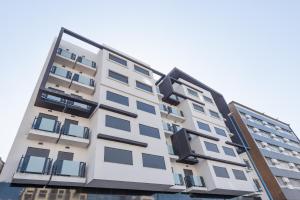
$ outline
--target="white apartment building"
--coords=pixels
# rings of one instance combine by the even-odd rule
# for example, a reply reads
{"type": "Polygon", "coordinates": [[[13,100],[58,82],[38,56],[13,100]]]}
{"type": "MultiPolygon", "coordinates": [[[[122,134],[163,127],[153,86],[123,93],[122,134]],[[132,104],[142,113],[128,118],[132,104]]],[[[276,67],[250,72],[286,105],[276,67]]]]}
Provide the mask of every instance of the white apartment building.
{"type": "MultiPolygon", "coordinates": [[[[19,186],[67,187],[94,190],[105,189],[135,192],[145,195],[156,193],[156,200],[161,195],[174,195],[183,195],[187,198],[195,197],[204,199],[217,198],[228,199],[243,196],[248,199],[264,198],[254,185],[252,175],[247,172],[247,166],[239,154],[243,151],[243,147],[230,139],[236,132],[228,118],[229,110],[223,96],[175,67],[167,76],[155,70],[144,63],[125,54],[104,45],[100,45],[69,30],[62,28],[50,51],[19,129],[0,178],[0,182],[19,186]],[[64,39],[65,34],[98,48],[96,53],[64,39]],[[156,76],[161,77],[157,81],[156,76]]],[[[30,191],[44,191],[41,189],[26,189],[30,191]]]]}

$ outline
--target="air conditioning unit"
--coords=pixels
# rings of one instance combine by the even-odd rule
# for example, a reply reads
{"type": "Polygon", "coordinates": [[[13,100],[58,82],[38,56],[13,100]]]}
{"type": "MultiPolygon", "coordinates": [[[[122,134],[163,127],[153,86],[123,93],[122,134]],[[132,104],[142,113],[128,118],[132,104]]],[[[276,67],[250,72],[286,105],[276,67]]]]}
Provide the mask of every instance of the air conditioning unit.
{"type": "Polygon", "coordinates": [[[276,135],[272,133],[271,135],[270,133],[271,138],[276,138],[276,135]]]}
{"type": "Polygon", "coordinates": [[[265,142],[261,142],[261,144],[263,147],[267,147],[269,145],[265,142]]]}
{"type": "Polygon", "coordinates": [[[286,150],[282,147],[279,147],[280,152],[284,152],[286,150]]]}
{"type": "Polygon", "coordinates": [[[298,156],[298,152],[294,151],[292,151],[292,154],[296,156],[297,154],[298,156]]]}
{"type": "Polygon", "coordinates": [[[291,169],[295,168],[295,164],[294,163],[290,163],[288,164],[291,169]]]}
{"type": "Polygon", "coordinates": [[[289,139],[285,138],[283,138],[284,142],[287,142],[285,143],[289,142],[289,139]]]}
{"type": "Polygon", "coordinates": [[[247,114],[245,115],[246,119],[250,119],[253,118],[249,115],[247,114]]]}
{"type": "Polygon", "coordinates": [[[277,159],[271,159],[272,164],[276,165],[277,164],[279,163],[277,159]]]}
{"type": "Polygon", "coordinates": [[[263,125],[267,125],[269,124],[265,121],[262,121],[263,125]]]}
{"type": "Polygon", "coordinates": [[[258,130],[260,129],[255,128],[253,128],[253,130],[255,133],[260,131],[258,130]]]}
{"type": "Polygon", "coordinates": [[[288,178],[286,177],[282,177],[282,181],[287,184],[288,183],[290,182],[288,178]]]}

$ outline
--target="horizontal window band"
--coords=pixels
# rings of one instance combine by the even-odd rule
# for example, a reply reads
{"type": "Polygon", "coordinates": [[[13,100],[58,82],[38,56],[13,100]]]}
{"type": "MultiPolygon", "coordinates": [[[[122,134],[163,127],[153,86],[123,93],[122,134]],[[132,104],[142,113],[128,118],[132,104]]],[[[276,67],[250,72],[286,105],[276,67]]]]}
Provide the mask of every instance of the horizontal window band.
{"type": "Polygon", "coordinates": [[[100,104],[99,107],[101,109],[107,110],[113,112],[123,115],[134,118],[137,118],[138,116],[137,114],[133,113],[123,110],[109,106],[102,104],[100,104]]]}
{"type": "Polygon", "coordinates": [[[123,143],[131,145],[143,147],[147,147],[148,145],[149,144],[133,140],[123,138],[109,135],[104,134],[100,134],[100,132],[97,136],[98,139],[102,139],[111,141],[123,143]]]}

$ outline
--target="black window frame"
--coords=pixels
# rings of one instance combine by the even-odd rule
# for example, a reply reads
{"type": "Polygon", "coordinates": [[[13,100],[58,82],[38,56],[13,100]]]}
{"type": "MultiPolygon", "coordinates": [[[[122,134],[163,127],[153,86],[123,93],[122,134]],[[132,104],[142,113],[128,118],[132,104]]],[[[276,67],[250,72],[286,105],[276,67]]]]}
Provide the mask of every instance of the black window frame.
{"type": "Polygon", "coordinates": [[[136,103],[137,109],[148,113],[156,115],[156,110],[155,106],[154,106],[150,104],[145,103],[141,101],[137,100],[136,103]]]}
{"type": "Polygon", "coordinates": [[[127,60],[124,59],[120,57],[113,54],[109,53],[109,60],[110,60],[119,64],[123,66],[127,67],[127,60]]]}
{"type": "Polygon", "coordinates": [[[145,69],[144,68],[139,66],[135,64],[134,65],[134,69],[135,71],[144,75],[150,77],[150,71],[145,69]]]}
{"type": "Polygon", "coordinates": [[[129,97],[118,94],[114,92],[112,92],[108,90],[106,92],[106,100],[116,103],[120,104],[121,105],[129,106],[129,97]],[[120,100],[122,101],[119,101],[120,100]]]}
{"type": "Polygon", "coordinates": [[[109,69],[108,74],[109,77],[117,81],[121,82],[125,84],[129,84],[129,80],[128,76],[126,76],[124,75],[109,69]],[[121,79],[120,79],[116,77],[121,77],[121,79]],[[126,82],[125,80],[126,78],[126,82]]]}
{"type": "Polygon", "coordinates": [[[204,144],[205,146],[207,151],[208,151],[216,153],[220,153],[220,151],[217,144],[205,141],[204,140],[204,144]]]}
{"type": "Polygon", "coordinates": [[[160,132],[158,128],[152,127],[147,125],[141,124],[139,124],[139,131],[140,135],[142,135],[154,138],[160,139],[160,132]],[[150,133],[150,131],[155,131],[152,133],[150,133]]]}
{"type": "Polygon", "coordinates": [[[153,87],[150,85],[140,82],[142,81],[137,81],[136,79],[136,86],[137,88],[150,93],[153,93],[153,87]],[[145,87],[140,87],[140,86],[144,86],[145,87]],[[146,89],[147,88],[149,89],[146,89]]]}

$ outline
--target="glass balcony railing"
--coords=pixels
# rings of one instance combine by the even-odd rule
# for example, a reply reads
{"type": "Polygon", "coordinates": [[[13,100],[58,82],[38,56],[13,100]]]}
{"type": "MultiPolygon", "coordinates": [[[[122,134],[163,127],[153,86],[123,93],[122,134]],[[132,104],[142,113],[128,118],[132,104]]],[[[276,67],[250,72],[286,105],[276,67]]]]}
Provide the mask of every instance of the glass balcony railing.
{"type": "Polygon", "coordinates": [[[85,170],[86,164],[83,162],[68,160],[58,160],[55,162],[54,171],[54,175],[65,176],[81,177],[85,177],[85,170]]]}
{"type": "Polygon", "coordinates": [[[69,59],[74,60],[75,62],[76,56],[77,55],[71,52],[67,49],[66,50],[61,48],[58,48],[57,53],[57,54],[61,55],[61,56],[66,58],[69,59]]]}
{"type": "Polygon", "coordinates": [[[89,128],[81,126],[75,124],[71,124],[67,125],[65,124],[63,127],[63,131],[61,132],[65,135],[67,135],[75,137],[83,138],[88,139],[89,137],[89,128]]]}
{"type": "Polygon", "coordinates": [[[168,123],[163,122],[163,129],[166,131],[174,132],[173,129],[172,125],[168,123]]]}
{"type": "Polygon", "coordinates": [[[185,180],[187,188],[188,187],[205,187],[205,183],[203,177],[199,176],[198,176],[188,175],[190,176],[185,176],[185,180]]]}
{"type": "Polygon", "coordinates": [[[178,185],[183,186],[184,185],[183,176],[181,174],[173,173],[173,177],[174,179],[175,185],[178,185]]]}
{"type": "Polygon", "coordinates": [[[48,101],[53,102],[64,104],[66,103],[66,99],[64,99],[60,97],[44,93],[42,93],[41,98],[48,101]]]}
{"type": "Polygon", "coordinates": [[[171,144],[167,144],[168,152],[170,155],[175,155],[173,147],[171,144]]]}
{"type": "Polygon", "coordinates": [[[177,116],[184,117],[183,112],[175,108],[171,107],[169,107],[169,113],[173,114],[177,116]]]}
{"type": "Polygon", "coordinates": [[[52,66],[51,71],[49,71],[53,74],[69,79],[71,79],[72,75],[73,74],[69,71],[63,68],[55,66],[52,66]]]}
{"type": "Polygon", "coordinates": [[[95,62],[88,59],[82,56],[80,56],[77,58],[77,62],[78,62],[93,68],[96,68],[96,63],[95,62]]]}
{"type": "Polygon", "coordinates": [[[94,87],[95,83],[94,80],[88,77],[82,75],[76,74],[75,75],[74,73],[73,80],[83,84],[86,85],[94,87]]]}
{"type": "Polygon", "coordinates": [[[68,102],[67,103],[69,107],[81,109],[89,111],[91,108],[91,106],[81,103],[73,101],[68,100],[68,102]]]}
{"type": "Polygon", "coordinates": [[[24,173],[44,174],[49,174],[49,173],[51,166],[52,161],[51,159],[46,157],[32,156],[22,156],[18,167],[17,172],[24,173]]]}
{"type": "Polygon", "coordinates": [[[33,122],[32,127],[34,129],[50,132],[57,133],[59,133],[61,123],[58,121],[57,120],[44,117],[36,117],[33,122]]]}
{"type": "Polygon", "coordinates": [[[162,104],[159,105],[160,110],[164,112],[168,112],[168,107],[166,105],[162,104]]]}

